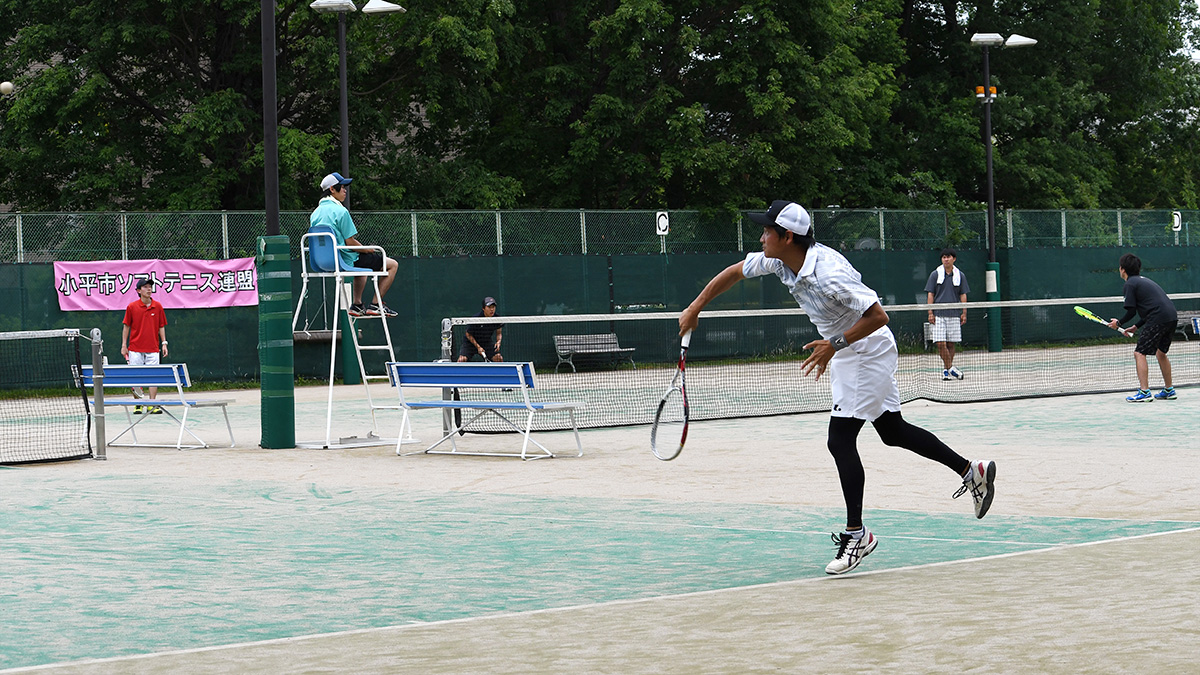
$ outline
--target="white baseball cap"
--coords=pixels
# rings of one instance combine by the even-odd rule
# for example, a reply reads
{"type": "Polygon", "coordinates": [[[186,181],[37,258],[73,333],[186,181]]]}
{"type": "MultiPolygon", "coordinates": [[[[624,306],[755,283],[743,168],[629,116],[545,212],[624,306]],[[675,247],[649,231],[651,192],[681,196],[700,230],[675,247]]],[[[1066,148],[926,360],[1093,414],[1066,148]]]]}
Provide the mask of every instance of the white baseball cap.
{"type": "Polygon", "coordinates": [[[335,172],[324,177],[321,182],[320,185],[321,190],[327,190],[336,185],[347,185],[351,183],[353,179],[344,177],[335,172]]]}
{"type": "Polygon", "coordinates": [[[812,230],[811,218],[808,212],[800,205],[786,200],[775,200],[765,214],[748,214],[751,220],[760,225],[775,225],[800,235],[810,234],[812,230]]]}

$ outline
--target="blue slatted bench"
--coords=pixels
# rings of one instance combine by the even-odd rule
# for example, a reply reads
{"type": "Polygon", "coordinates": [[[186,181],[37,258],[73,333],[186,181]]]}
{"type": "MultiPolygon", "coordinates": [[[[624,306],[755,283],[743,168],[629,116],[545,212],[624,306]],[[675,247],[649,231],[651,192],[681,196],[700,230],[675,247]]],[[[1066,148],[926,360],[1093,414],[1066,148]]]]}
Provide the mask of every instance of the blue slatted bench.
{"type": "MultiPolygon", "coordinates": [[[[195,434],[187,425],[188,414],[193,408],[210,407],[221,407],[229,434],[229,446],[234,446],[234,438],[227,411],[227,404],[235,402],[230,399],[185,399],[184,390],[192,385],[185,363],[155,365],[106,365],[103,369],[103,386],[106,391],[111,388],[156,387],[160,389],[159,395],[166,393],[168,397],[155,399],[141,398],[105,398],[103,406],[119,406],[125,409],[128,426],[106,444],[118,447],[173,447],[177,449],[205,448],[210,446],[195,434]],[[138,442],[135,428],[153,415],[145,414],[135,420],[130,413],[130,408],[137,405],[162,407],[164,413],[178,424],[179,432],[176,443],[169,445],[138,442]],[[184,445],[182,441],[185,432],[194,439],[197,443],[184,445]],[[128,433],[133,442],[119,443],[115,442],[128,433]],[[169,389],[174,389],[177,397],[171,398],[169,389]],[[173,413],[173,409],[183,411],[178,417],[173,413]]],[[[94,374],[92,364],[82,365],[82,377],[84,386],[90,390],[94,385],[94,374]]],[[[93,410],[96,402],[90,400],[93,410]]]]}
{"type": "Polygon", "coordinates": [[[398,442],[396,451],[398,455],[419,453],[519,457],[525,460],[556,456],[530,435],[534,414],[547,411],[566,411],[570,414],[578,455],[583,455],[574,410],[583,404],[575,402],[538,402],[530,400],[530,391],[536,388],[533,363],[523,362],[502,363],[388,362],[387,369],[391,385],[397,388],[401,407],[404,413],[401,429],[408,429],[410,411],[419,409],[474,410],[474,416],[462,423],[457,423],[438,441],[423,451],[403,453],[398,442]],[[459,451],[455,438],[471,423],[487,414],[495,415],[515,431],[523,434],[521,453],[459,451]],[[465,401],[453,400],[409,401],[405,396],[404,387],[510,390],[520,392],[523,401],[465,401]],[[522,412],[526,413],[523,426],[513,422],[504,413],[522,412]],[[436,450],[445,441],[450,441],[451,450],[436,450]],[[540,449],[541,453],[528,453],[530,443],[540,449]]]}

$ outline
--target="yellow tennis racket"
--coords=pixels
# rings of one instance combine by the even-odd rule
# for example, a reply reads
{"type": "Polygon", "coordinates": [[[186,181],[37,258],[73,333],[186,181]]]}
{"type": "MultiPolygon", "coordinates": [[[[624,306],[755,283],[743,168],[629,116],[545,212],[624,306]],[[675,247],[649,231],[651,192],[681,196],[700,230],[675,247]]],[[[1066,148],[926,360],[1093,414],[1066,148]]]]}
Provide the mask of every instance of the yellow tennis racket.
{"type": "MultiPolygon", "coordinates": [[[[1088,309],[1081,306],[1075,306],[1074,311],[1080,316],[1084,318],[1106,326],[1107,327],[1109,322],[1103,319],[1088,309]]],[[[1132,333],[1128,332],[1127,329],[1117,328],[1116,330],[1127,337],[1131,337],[1132,333]]]]}

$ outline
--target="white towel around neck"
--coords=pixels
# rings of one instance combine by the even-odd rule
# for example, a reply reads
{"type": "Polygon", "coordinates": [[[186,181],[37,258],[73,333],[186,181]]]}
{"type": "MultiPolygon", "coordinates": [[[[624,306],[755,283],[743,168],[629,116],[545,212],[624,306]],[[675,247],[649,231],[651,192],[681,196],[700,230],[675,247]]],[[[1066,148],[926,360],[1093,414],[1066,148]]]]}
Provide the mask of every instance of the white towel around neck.
{"type": "MultiPolygon", "coordinates": [[[[957,267],[953,267],[952,284],[953,286],[957,287],[961,286],[961,274],[957,267]]],[[[945,270],[944,266],[939,266],[937,269],[937,284],[941,285],[945,283],[945,270]]]]}

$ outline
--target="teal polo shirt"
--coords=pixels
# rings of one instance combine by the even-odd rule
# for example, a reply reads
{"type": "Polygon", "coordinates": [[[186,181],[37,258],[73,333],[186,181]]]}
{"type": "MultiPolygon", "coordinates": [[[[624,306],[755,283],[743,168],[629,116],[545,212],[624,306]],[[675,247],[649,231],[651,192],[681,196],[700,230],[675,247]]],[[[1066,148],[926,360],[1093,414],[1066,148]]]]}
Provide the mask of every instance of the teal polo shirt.
{"type": "MultiPolygon", "coordinates": [[[[346,239],[357,236],[357,230],[349,212],[338,200],[330,195],[321,199],[317,207],[310,216],[310,227],[318,225],[325,225],[331,227],[334,231],[338,246],[346,246],[346,239]]],[[[358,252],[340,249],[339,254],[343,268],[353,267],[358,258],[358,252]]]]}

